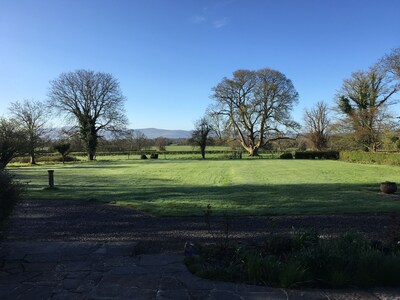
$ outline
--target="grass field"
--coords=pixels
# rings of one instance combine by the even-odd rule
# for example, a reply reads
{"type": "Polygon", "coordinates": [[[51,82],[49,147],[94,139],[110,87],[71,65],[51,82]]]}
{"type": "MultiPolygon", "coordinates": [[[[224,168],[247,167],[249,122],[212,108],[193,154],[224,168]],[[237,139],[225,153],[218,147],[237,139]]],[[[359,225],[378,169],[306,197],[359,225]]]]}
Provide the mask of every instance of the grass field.
{"type": "Polygon", "coordinates": [[[10,167],[9,170],[19,179],[29,183],[26,197],[34,199],[72,199],[99,201],[113,201],[121,205],[127,205],[152,214],[162,216],[179,216],[200,215],[207,204],[211,204],[215,212],[219,214],[226,212],[230,214],[254,215],[304,214],[359,213],[376,213],[400,211],[400,196],[385,196],[378,193],[379,183],[386,180],[400,182],[400,167],[388,166],[354,164],[337,161],[299,160],[212,160],[208,161],[162,160],[108,160],[104,158],[100,161],[71,164],[44,165],[29,167],[10,167]],[[56,190],[47,190],[47,172],[48,168],[55,169],[56,190]]]}

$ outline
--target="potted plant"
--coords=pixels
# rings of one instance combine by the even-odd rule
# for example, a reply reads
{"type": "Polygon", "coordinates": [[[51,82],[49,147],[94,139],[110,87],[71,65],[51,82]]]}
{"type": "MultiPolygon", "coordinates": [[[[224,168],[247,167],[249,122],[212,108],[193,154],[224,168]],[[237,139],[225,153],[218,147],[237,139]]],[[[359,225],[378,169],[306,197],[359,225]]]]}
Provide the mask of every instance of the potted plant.
{"type": "Polygon", "coordinates": [[[385,181],[380,184],[380,191],[386,194],[392,194],[396,192],[397,190],[397,184],[395,182],[385,181]]]}

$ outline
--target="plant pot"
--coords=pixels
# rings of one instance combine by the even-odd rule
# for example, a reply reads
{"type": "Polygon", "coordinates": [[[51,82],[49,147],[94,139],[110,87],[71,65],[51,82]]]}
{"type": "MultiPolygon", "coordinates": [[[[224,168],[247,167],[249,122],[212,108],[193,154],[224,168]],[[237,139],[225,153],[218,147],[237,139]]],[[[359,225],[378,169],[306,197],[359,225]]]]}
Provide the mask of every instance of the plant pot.
{"type": "Polygon", "coordinates": [[[392,194],[396,192],[397,190],[397,184],[394,182],[382,182],[380,185],[380,191],[386,194],[392,194]]]}

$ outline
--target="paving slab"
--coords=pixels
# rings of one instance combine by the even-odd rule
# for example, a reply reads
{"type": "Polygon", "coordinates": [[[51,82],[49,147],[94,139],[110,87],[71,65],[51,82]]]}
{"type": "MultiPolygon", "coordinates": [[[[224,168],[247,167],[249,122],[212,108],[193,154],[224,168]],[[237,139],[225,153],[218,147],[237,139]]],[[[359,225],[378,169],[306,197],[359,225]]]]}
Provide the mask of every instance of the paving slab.
{"type": "MultiPolygon", "coordinates": [[[[170,254],[151,254],[154,249],[162,249],[170,242],[183,248],[184,240],[191,238],[199,242],[209,239],[201,220],[172,218],[160,219],[145,215],[122,207],[75,201],[47,201],[25,201],[18,205],[15,215],[11,217],[9,237],[0,243],[0,299],[138,299],[142,300],[181,299],[199,300],[224,299],[232,300],[275,299],[295,300],[300,299],[344,299],[348,300],[365,299],[400,299],[400,288],[385,288],[366,290],[324,290],[318,289],[292,290],[213,281],[199,278],[190,273],[184,265],[182,255],[170,254]]],[[[232,229],[237,238],[245,237],[254,238],[254,232],[259,228],[265,228],[266,217],[238,218],[240,225],[232,229]]],[[[283,218],[280,224],[289,230],[299,222],[319,223],[328,221],[337,231],[338,217],[303,217],[283,218]]],[[[353,227],[355,223],[359,227],[387,222],[387,216],[370,216],[366,217],[350,216],[338,218],[353,227]]]]}
{"type": "Polygon", "coordinates": [[[209,299],[220,300],[227,299],[232,300],[275,299],[294,300],[307,299],[311,300],[336,299],[356,300],[361,299],[371,300],[382,299],[400,299],[400,289],[348,290],[321,290],[317,289],[303,290],[291,290],[214,281],[199,278],[190,273],[184,265],[182,255],[152,254],[134,255],[134,243],[130,242],[120,243],[97,243],[67,242],[23,242],[6,242],[1,245],[3,260],[0,270],[0,299],[159,299],[209,299]],[[12,249],[16,250],[17,255],[12,254],[12,249]]]}

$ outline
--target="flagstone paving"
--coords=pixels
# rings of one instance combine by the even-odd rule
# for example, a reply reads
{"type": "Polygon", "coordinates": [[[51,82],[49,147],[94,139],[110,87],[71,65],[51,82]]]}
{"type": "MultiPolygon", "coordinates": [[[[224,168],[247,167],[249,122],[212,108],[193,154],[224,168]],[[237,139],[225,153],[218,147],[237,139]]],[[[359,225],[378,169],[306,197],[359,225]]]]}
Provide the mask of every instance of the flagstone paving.
{"type": "Polygon", "coordinates": [[[189,273],[183,263],[183,256],[179,255],[147,254],[135,255],[136,242],[119,242],[101,243],[79,242],[6,242],[0,246],[1,269],[0,274],[0,299],[160,299],[306,299],[391,299],[400,298],[398,292],[394,289],[362,291],[353,290],[339,291],[309,290],[305,291],[278,289],[266,287],[211,281],[198,278],[189,273]]]}
{"type": "MultiPolygon", "coordinates": [[[[38,221],[33,233],[31,227],[17,232],[15,228],[22,229],[20,222],[25,219],[42,219],[47,217],[45,213],[34,215],[30,212],[22,213],[20,204],[10,222],[9,236],[0,245],[0,299],[161,299],[239,299],[243,300],[258,299],[394,299],[400,299],[400,289],[342,290],[323,290],[319,289],[297,290],[281,289],[205,280],[192,275],[183,264],[183,254],[145,254],[137,240],[120,240],[104,235],[102,241],[92,240],[82,241],[51,239],[46,239],[53,226],[61,230],[64,225],[71,237],[75,231],[69,227],[73,222],[66,222],[67,216],[54,218],[51,222],[45,221],[38,221]]],[[[105,214],[111,206],[102,205],[101,209],[105,214]]],[[[65,207],[66,215],[70,208],[65,207]]],[[[50,206],[47,213],[52,211],[50,206]]],[[[110,218],[103,221],[110,222],[110,218]]],[[[132,212],[133,219],[136,214],[132,212]]],[[[66,201],[63,205],[69,205],[66,201]]]]}

